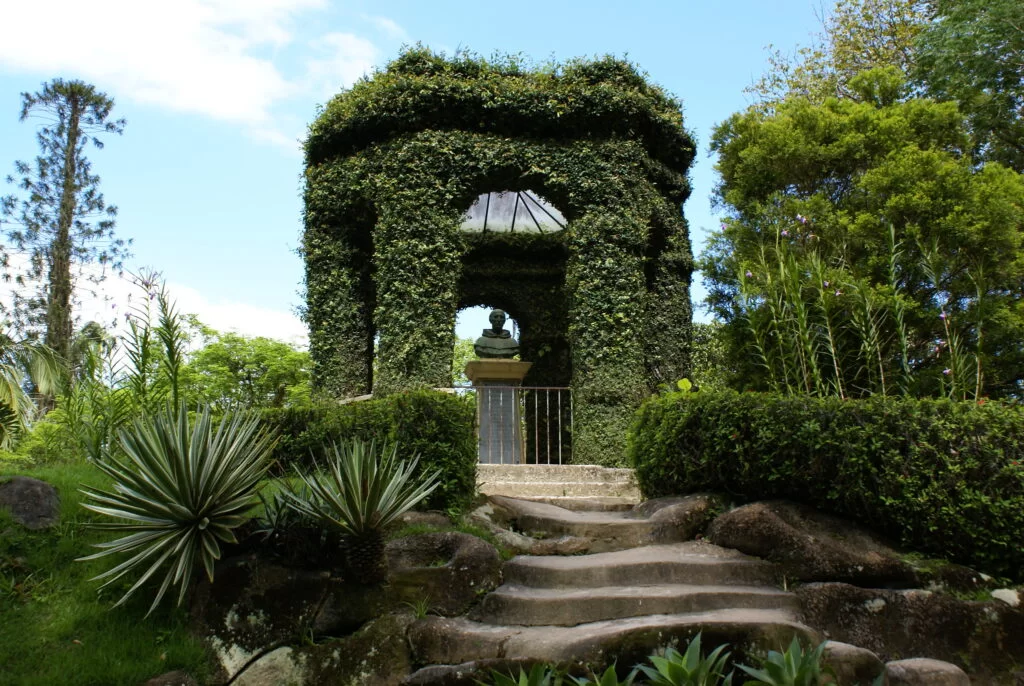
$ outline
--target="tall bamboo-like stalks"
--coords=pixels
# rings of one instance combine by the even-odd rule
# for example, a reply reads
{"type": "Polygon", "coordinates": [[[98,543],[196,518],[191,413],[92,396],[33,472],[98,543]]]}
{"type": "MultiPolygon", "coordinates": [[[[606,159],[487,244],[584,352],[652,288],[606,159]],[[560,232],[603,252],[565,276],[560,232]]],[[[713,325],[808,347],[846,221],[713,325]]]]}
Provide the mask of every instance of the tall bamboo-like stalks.
{"type": "Polygon", "coordinates": [[[821,316],[824,336],[827,344],[826,350],[834,376],[829,385],[841,399],[846,397],[836,334],[836,326],[833,322],[832,315],[832,309],[829,303],[829,296],[832,292],[829,288],[825,264],[816,250],[808,255],[809,270],[812,286],[817,294],[817,306],[821,316]]]}
{"type": "Polygon", "coordinates": [[[901,293],[900,283],[898,277],[899,261],[903,254],[901,247],[901,243],[896,241],[895,226],[890,222],[889,229],[889,255],[888,270],[889,284],[892,290],[892,309],[896,330],[897,341],[900,351],[900,373],[896,378],[896,385],[902,395],[909,395],[912,374],[909,351],[909,335],[905,317],[906,305],[901,293]]]}
{"type": "Polygon", "coordinates": [[[755,322],[754,315],[756,308],[756,297],[745,272],[741,270],[737,276],[738,288],[738,297],[740,308],[740,316],[746,321],[747,327],[751,335],[751,344],[757,358],[768,373],[770,387],[773,392],[780,392],[781,387],[772,364],[769,358],[765,340],[762,330],[755,322]]]}
{"type": "Polygon", "coordinates": [[[975,353],[975,386],[974,399],[977,400],[982,397],[983,379],[983,367],[982,363],[983,355],[982,349],[983,341],[984,307],[987,288],[983,268],[979,267],[976,274],[968,271],[968,275],[975,287],[976,330],[975,353]]]}
{"type": "Polygon", "coordinates": [[[803,271],[792,252],[786,249],[778,261],[783,272],[781,275],[789,310],[793,313],[791,319],[794,330],[795,347],[799,355],[803,386],[806,392],[824,396],[824,384],[818,362],[819,351],[816,334],[810,318],[810,311],[803,297],[803,271]]]}
{"type": "Polygon", "coordinates": [[[786,323],[785,304],[785,298],[781,296],[780,289],[777,281],[774,277],[774,270],[767,257],[765,245],[761,249],[759,270],[764,275],[765,285],[765,303],[768,308],[769,316],[769,339],[774,340],[774,344],[775,356],[781,364],[781,376],[785,385],[786,392],[792,394],[794,390],[792,381],[795,377],[791,367],[789,347],[786,343],[785,328],[786,323]]]}
{"type": "Polygon", "coordinates": [[[866,390],[870,393],[878,392],[883,396],[887,394],[887,388],[882,336],[882,327],[885,311],[876,309],[869,287],[853,281],[846,284],[854,306],[851,311],[851,324],[856,332],[860,342],[861,363],[866,375],[868,385],[866,390]]]}
{"type": "MultiPolygon", "coordinates": [[[[964,379],[965,363],[961,336],[953,325],[953,302],[948,293],[943,298],[942,272],[938,246],[934,242],[929,246],[921,245],[922,262],[921,267],[934,289],[934,297],[940,308],[939,316],[942,323],[945,347],[948,352],[948,367],[942,370],[940,385],[942,392],[950,398],[962,400],[967,396],[964,379]]],[[[941,358],[942,341],[940,341],[939,350],[941,358]]]]}

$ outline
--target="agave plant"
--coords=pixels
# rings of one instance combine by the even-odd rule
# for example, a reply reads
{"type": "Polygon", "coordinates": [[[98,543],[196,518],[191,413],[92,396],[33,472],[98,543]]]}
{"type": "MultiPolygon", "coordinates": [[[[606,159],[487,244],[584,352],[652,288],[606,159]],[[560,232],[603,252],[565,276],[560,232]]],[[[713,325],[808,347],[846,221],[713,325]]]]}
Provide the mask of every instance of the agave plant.
{"type": "Polygon", "coordinates": [[[822,668],[821,663],[825,642],[821,643],[815,650],[804,651],[798,639],[794,636],[787,650],[783,653],[771,650],[758,669],[744,665],[737,666],[754,679],[745,682],[744,686],[817,686],[825,674],[835,676],[830,668],[822,668]]]}
{"type": "Polygon", "coordinates": [[[619,679],[615,665],[611,665],[600,676],[592,671],[590,677],[568,677],[573,681],[576,686],[632,686],[638,670],[634,670],[624,679],[619,679]]]}
{"type": "Polygon", "coordinates": [[[563,680],[560,674],[551,668],[537,663],[527,672],[520,666],[518,677],[506,675],[492,669],[492,677],[490,682],[476,681],[481,686],[561,686],[563,680]]]}
{"type": "Polygon", "coordinates": [[[671,646],[666,648],[664,656],[653,655],[648,658],[653,666],[641,665],[636,668],[644,674],[653,686],[731,686],[733,675],[731,671],[726,676],[724,672],[730,653],[724,651],[726,646],[722,644],[705,657],[701,651],[701,636],[699,632],[689,643],[685,654],[681,654],[671,646]]]}
{"type": "Polygon", "coordinates": [[[227,414],[215,425],[208,408],[201,408],[191,425],[187,406],[181,403],[176,409],[171,406],[151,417],[137,419],[129,429],[118,433],[123,459],[109,452],[95,465],[114,480],[113,490],[82,488],[87,498],[84,508],[121,521],[97,523],[97,528],[128,533],[122,538],[95,545],[102,551],[79,559],[90,560],[111,555],[128,554],[132,556],[94,578],[106,580],[104,587],[130,573],[141,572],[140,576],[114,606],[121,605],[161,569],[166,571],[149,612],[154,610],[172,584],[179,587],[178,604],[182,603],[196,567],[202,566],[211,581],[222,543],[237,542],[233,530],[246,521],[246,514],[255,503],[258,485],[271,464],[269,458],[275,439],[259,427],[259,417],[247,413],[227,414]]]}
{"type": "Polygon", "coordinates": [[[413,479],[418,462],[418,456],[407,462],[398,459],[396,446],[385,447],[379,456],[374,443],[355,439],[349,442],[333,445],[333,456],[326,470],[298,474],[308,489],[310,497],[299,496],[295,491],[284,491],[283,495],[297,511],[313,517],[347,537],[350,570],[356,580],[366,584],[386,578],[383,529],[430,494],[439,485],[439,472],[434,472],[419,482],[413,479]]]}

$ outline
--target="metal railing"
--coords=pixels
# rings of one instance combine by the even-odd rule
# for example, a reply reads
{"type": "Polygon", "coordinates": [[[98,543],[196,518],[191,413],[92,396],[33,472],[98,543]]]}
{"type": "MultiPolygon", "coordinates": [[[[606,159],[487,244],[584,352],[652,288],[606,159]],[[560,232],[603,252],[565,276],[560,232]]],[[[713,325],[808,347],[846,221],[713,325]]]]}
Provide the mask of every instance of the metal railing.
{"type": "Polygon", "coordinates": [[[529,387],[493,385],[488,384],[470,387],[477,399],[477,424],[479,462],[497,464],[566,464],[571,463],[573,423],[573,405],[571,388],[565,387],[529,387]]]}

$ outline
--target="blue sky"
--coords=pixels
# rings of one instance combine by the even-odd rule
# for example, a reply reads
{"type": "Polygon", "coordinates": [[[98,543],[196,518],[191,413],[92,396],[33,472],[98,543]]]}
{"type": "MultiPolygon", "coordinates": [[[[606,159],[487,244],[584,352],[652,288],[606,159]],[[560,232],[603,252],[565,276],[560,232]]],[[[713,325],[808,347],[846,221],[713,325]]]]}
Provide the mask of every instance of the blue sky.
{"type": "MultiPolygon", "coordinates": [[[[159,269],[181,306],[215,328],[298,341],[304,330],[293,311],[301,302],[302,262],[295,252],[301,228],[301,140],[320,103],[396,56],[402,45],[420,42],[439,51],[520,52],[538,61],[607,54],[627,57],[683,102],[685,123],[698,141],[697,161],[691,173],[694,193],[684,207],[696,253],[700,251],[706,230],[718,224],[709,204],[715,178],[707,147],[713,125],[749,104],[743,90],[765,70],[768,43],[788,51],[808,42],[819,26],[820,3],[814,0],[728,1],[539,2],[528,0],[512,3],[301,0],[37,0],[0,0],[0,170],[5,177],[17,159],[31,159],[36,153],[34,123],[18,123],[21,91],[34,91],[53,77],[84,79],[116,99],[116,115],[128,119],[124,135],[89,153],[108,203],[119,206],[118,235],[135,241],[129,269],[159,269]]],[[[487,323],[486,315],[460,318],[459,334],[473,336],[487,323]]],[[[123,299],[126,286],[112,282],[107,288],[116,299],[123,299]]]]}

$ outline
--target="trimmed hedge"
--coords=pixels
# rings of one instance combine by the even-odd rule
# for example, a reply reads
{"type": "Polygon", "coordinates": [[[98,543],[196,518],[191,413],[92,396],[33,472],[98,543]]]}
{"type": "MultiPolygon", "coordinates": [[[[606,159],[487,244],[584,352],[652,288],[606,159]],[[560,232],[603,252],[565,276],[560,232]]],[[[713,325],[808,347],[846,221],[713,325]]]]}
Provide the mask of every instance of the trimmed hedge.
{"type": "Polygon", "coordinates": [[[314,461],[321,462],[333,442],[356,437],[377,442],[397,444],[400,457],[410,458],[417,453],[420,457],[418,473],[428,473],[436,469],[441,471],[440,484],[419,507],[459,513],[468,507],[475,495],[477,452],[474,424],[475,409],[471,401],[463,397],[432,391],[412,391],[383,398],[341,405],[326,405],[293,409],[273,409],[264,411],[263,420],[266,426],[277,431],[280,437],[274,455],[279,468],[285,470],[295,465],[310,466],[314,461]]]}
{"type": "Polygon", "coordinates": [[[726,392],[718,393],[672,393],[649,399],[639,410],[630,431],[629,452],[643,494],[648,498],[704,490],[726,491],[742,502],[783,497],[854,519],[899,541],[903,546],[1018,580],[1024,580],[1024,410],[1019,405],[878,397],[862,400],[726,392]]]}

